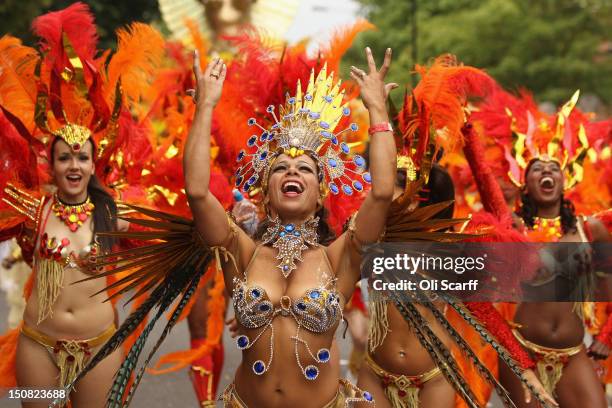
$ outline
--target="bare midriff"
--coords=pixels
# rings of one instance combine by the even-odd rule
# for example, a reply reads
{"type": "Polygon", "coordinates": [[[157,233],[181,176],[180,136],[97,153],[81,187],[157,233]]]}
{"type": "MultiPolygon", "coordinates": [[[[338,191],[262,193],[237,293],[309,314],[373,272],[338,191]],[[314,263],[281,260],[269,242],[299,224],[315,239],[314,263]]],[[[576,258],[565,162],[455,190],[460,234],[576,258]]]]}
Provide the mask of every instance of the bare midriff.
{"type": "Polygon", "coordinates": [[[114,322],[114,312],[112,304],[104,301],[107,297],[106,290],[97,296],[90,296],[106,287],[106,279],[102,278],[75,284],[71,283],[90,277],[77,268],[66,267],[64,271],[64,280],[61,291],[53,306],[53,315],[37,324],[38,308],[38,294],[36,282],[24,312],[24,323],[49,336],[60,339],[87,339],[97,336],[114,322]]]}
{"type": "Polygon", "coordinates": [[[531,302],[529,303],[523,303],[518,306],[514,320],[516,324],[520,325],[518,330],[525,339],[541,346],[553,348],[566,348],[575,346],[583,342],[584,330],[582,322],[580,318],[574,310],[575,303],[571,302],[531,302]]]}
{"type": "MultiPolygon", "coordinates": [[[[434,368],[435,364],[427,351],[421,344],[413,329],[407,323],[395,306],[387,305],[387,311],[388,315],[389,329],[383,342],[374,352],[372,355],[373,360],[384,369],[389,372],[395,374],[413,376],[422,374],[434,368]]],[[[444,344],[449,350],[452,343],[451,339],[429,310],[422,306],[416,305],[417,308],[423,316],[431,330],[437,335],[444,344]]]]}

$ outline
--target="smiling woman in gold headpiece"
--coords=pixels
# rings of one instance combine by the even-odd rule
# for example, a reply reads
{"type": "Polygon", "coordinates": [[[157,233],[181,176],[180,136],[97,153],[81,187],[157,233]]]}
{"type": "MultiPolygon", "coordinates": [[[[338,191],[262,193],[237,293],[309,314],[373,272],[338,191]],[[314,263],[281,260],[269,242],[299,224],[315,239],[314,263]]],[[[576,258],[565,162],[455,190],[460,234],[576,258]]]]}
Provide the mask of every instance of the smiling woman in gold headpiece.
{"type": "MultiPolygon", "coordinates": [[[[11,170],[7,176],[3,171],[0,241],[12,235],[17,237],[25,260],[32,263],[33,271],[25,296],[27,300],[22,323],[19,328],[0,338],[0,388],[29,388],[28,392],[19,394],[12,390],[12,398],[21,398],[24,408],[47,407],[52,400],[70,401],[72,408],[104,407],[115,374],[123,360],[122,349],[114,349],[90,372],[76,380],[79,373],[95,354],[116,332],[116,315],[112,302],[107,302],[106,279],[96,279],[101,271],[91,265],[98,255],[110,251],[117,241],[113,236],[95,236],[127,229],[127,223],[117,219],[117,206],[109,191],[102,183],[107,171],[114,173],[119,169],[109,164],[111,155],[117,151],[116,135],[133,136],[128,127],[135,123],[122,103],[122,94],[117,77],[113,83],[108,72],[96,60],[96,29],[92,15],[84,3],[76,3],[68,8],[41,16],[32,23],[33,31],[40,39],[41,52],[21,44],[18,39],[6,36],[0,39],[0,81],[12,86],[9,97],[5,87],[0,98],[0,141],[3,151],[2,160],[11,170]],[[48,177],[50,181],[47,186],[42,183],[48,177]],[[49,168],[39,167],[44,161],[49,168]]],[[[141,29],[153,43],[155,31],[143,25],[141,29]]],[[[121,45],[109,64],[126,53],[121,45]]]]}
{"type": "Polygon", "coordinates": [[[216,58],[202,73],[195,57],[197,111],[185,150],[184,161],[186,189],[198,231],[205,243],[227,257],[223,269],[239,325],[236,343],[244,355],[234,381],[223,395],[227,407],[339,407],[351,402],[372,400],[371,395],[341,380],[335,350],[331,347],[336,328],[341,319],[345,300],[349,298],[359,277],[360,248],[362,244],[377,241],[384,229],[387,209],[392,199],[395,174],[395,147],[385,103],[391,84],[385,85],[384,79],[391,60],[391,51],[387,50],[382,68],[377,70],[371,51],[367,49],[368,72],[353,67],[351,76],[360,85],[364,103],[369,110],[371,126],[370,173],[366,173],[364,159],[359,156],[342,159],[348,152],[348,145],[339,142],[335,128],[342,117],[350,114],[338,85],[324,68],[315,76],[314,71],[304,93],[299,85],[295,96],[289,98],[277,114],[273,106],[267,108],[275,123],[269,128],[261,127],[254,118],[249,120],[249,125],[260,128],[260,134],[248,140],[249,151],[240,152],[236,184],[246,190],[261,188],[267,217],[258,240],[251,239],[227,217],[222,207],[209,190],[210,135],[212,112],[220,96],[227,69],[222,61],[216,58]],[[322,202],[325,193],[348,194],[364,190],[364,183],[372,183],[371,189],[347,232],[335,239],[326,223],[322,202]]]}
{"type": "MultiPolygon", "coordinates": [[[[574,205],[563,195],[583,178],[582,164],[589,149],[585,120],[579,115],[572,114],[579,96],[577,91],[555,116],[546,115],[533,109],[533,101],[525,97],[514,100],[515,106],[525,109],[526,117],[518,117],[505,106],[486,105],[482,110],[484,119],[491,112],[505,112],[509,117],[508,121],[515,136],[515,145],[506,149],[510,179],[521,191],[521,205],[515,221],[534,242],[582,242],[609,241],[610,237],[604,226],[594,218],[576,215],[574,205]]],[[[556,259],[553,246],[548,247],[546,255],[551,262],[545,262],[534,278],[523,290],[534,298],[543,293],[559,293],[566,288],[579,294],[578,302],[524,302],[518,305],[514,319],[514,336],[533,357],[540,380],[549,393],[555,395],[560,407],[607,407],[603,389],[588,354],[597,359],[607,358],[611,344],[609,334],[598,337],[588,352],[584,345],[584,321],[588,316],[587,308],[582,308],[592,285],[593,274],[590,267],[592,250],[588,244],[571,246],[575,254],[556,259]]],[[[521,386],[505,367],[500,365],[500,379],[513,395],[520,395],[521,386]]],[[[534,407],[535,405],[516,400],[518,407],[534,407]]],[[[483,120],[485,126],[491,124],[483,120]]]]}

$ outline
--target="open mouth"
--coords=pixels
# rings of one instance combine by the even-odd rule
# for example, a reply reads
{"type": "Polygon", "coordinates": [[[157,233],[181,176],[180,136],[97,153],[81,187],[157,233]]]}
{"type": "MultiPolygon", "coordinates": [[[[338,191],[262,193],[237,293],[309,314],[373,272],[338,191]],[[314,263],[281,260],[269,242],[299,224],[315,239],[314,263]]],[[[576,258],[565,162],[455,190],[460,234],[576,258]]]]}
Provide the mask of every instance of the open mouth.
{"type": "Polygon", "coordinates": [[[66,178],[72,186],[77,185],[79,184],[82,178],[82,176],[77,174],[69,174],[71,175],[67,175],[66,178]]]}
{"type": "Polygon", "coordinates": [[[554,191],[555,186],[555,182],[553,178],[549,176],[544,176],[546,177],[541,178],[539,184],[541,190],[546,193],[550,193],[554,191]]]}
{"type": "Polygon", "coordinates": [[[294,197],[299,195],[304,191],[304,187],[300,182],[292,180],[291,180],[284,182],[281,188],[282,193],[287,196],[294,197]]]}

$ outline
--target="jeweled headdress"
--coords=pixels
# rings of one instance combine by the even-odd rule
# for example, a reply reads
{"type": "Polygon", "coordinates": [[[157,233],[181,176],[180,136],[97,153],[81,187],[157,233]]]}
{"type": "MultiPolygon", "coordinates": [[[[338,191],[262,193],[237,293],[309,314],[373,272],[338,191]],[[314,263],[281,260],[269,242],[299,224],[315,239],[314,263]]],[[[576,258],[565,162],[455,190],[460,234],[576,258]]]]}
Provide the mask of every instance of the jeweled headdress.
{"type": "Polygon", "coordinates": [[[546,117],[542,117],[538,122],[531,111],[527,108],[527,128],[523,131],[517,124],[517,119],[509,108],[505,108],[506,113],[511,119],[511,129],[514,135],[513,147],[505,146],[505,155],[510,167],[508,175],[511,181],[520,188],[525,182],[524,178],[527,169],[532,162],[536,160],[547,162],[553,161],[558,163],[561,169],[565,174],[565,189],[569,189],[582,180],[584,171],[582,164],[589,150],[589,144],[584,125],[580,123],[577,130],[573,129],[570,122],[570,115],[574,109],[579,97],[579,91],[576,91],[570,100],[563,105],[557,114],[552,127],[546,117]]]}
{"type": "Polygon", "coordinates": [[[372,182],[369,173],[365,171],[365,159],[358,155],[350,156],[350,145],[342,140],[342,133],[349,131],[357,131],[359,127],[354,123],[339,132],[333,133],[342,118],[351,114],[347,103],[343,104],[344,92],[340,90],[340,81],[334,82],[333,73],[327,74],[326,64],[317,75],[312,71],[306,92],[302,93],[301,84],[298,80],[296,94],[292,97],[288,95],[285,104],[278,108],[278,117],[272,104],[266,110],[274,120],[274,124],[268,129],[259,124],[255,118],[248,119],[248,125],[259,127],[261,134],[254,134],[247,140],[248,151],[244,149],[239,152],[237,161],[242,164],[236,171],[236,186],[248,191],[261,186],[265,188],[269,169],[278,155],[283,153],[295,157],[307,153],[318,163],[320,180],[334,195],[342,192],[347,195],[362,191],[365,183],[372,182]]]}

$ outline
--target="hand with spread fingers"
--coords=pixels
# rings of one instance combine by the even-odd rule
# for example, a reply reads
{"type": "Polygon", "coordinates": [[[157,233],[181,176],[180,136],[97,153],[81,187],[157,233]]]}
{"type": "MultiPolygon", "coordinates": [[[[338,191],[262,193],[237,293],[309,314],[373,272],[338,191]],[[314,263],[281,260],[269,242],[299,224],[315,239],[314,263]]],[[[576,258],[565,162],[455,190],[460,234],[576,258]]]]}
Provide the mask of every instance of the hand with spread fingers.
{"type": "Polygon", "coordinates": [[[201,71],[199,51],[194,51],[194,65],[193,69],[196,82],[196,89],[191,89],[186,92],[193,97],[195,103],[199,105],[207,105],[213,107],[218,103],[222,92],[223,85],[227,72],[227,67],[221,58],[216,57],[209,63],[204,72],[201,71]]]}
{"type": "Polygon", "coordinates": [[[368,72],[354,66],[351,67],[351,76],[357,83],[360,86],[362,99],[366,108],[370,109],[375,108],[379,108],[384,109],[386,101],[389,95],[390,91],[400,86],[395,83],[391,83],[385,84],[384,80],[390,67],[392,52],[390,48],[387,48],[384,59],[383,64],[378,71],[371,49],[367,46],[366,51],[366,57],[368,65],[368,72]]]}

